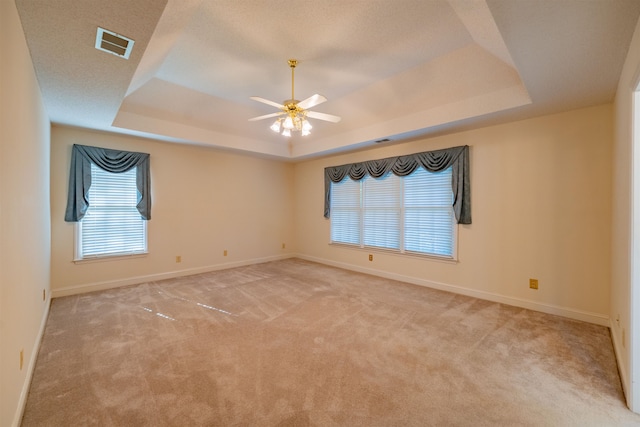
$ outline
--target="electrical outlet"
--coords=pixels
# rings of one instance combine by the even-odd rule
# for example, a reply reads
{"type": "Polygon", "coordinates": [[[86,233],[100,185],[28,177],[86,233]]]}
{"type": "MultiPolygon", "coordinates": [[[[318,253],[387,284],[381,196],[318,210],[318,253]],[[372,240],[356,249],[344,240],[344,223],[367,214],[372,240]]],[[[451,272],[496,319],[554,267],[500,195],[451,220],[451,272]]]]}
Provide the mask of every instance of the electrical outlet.
{"type": "Polygon", "coordinates": [[[285,249],[286,246],[285,243],[282,243],[282,249],[285,249]]]}
{"type": "Polygon", "coordinates": [[[371,254],[369,254],[368,259],[369,257],[369,261],[373,261],[373,255],[371,254]]]}
{"type": "Polygon", "coordinates": [[[227,256],[228,254],[227,250],[224,250],[223,252],[223,256],[227,256]]]}
{"type": "Polygon", "coordinates": [[[529,288],[537,290],[538,288],[538,279],[530,279],[529,282],[529,288]]]}
{"type": "Polygon", "coordinates": [[[176,263],[181,263],[181,256],[179,255],[175,257],[176,263]]]}
{"type": "Polygon", "coordinates": [[[21,371],[23,369],[24,357],[24,349],[22,349],[20,350],[19,359],[19,367],[21,371]]]}

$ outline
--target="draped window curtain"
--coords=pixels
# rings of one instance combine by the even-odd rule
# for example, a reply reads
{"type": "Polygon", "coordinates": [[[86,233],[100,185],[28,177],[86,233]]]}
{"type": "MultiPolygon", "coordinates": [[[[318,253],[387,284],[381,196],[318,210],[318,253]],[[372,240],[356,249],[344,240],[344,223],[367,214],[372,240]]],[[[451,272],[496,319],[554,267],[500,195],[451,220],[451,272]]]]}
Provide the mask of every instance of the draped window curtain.
{"type": "Polygon", "coordinates": [[[453,207],[456,219],[459,224],[471,224],[470,184],[469,169],[469,147],[465,145],[457,147],[377,160],[363,162],[325,168],[325,191],[324,218],[330,218],[331,183],[341,182],[347,176],[356,181],[360,180],[369,175],[375,178],[384,177],[389,171],[400,177],[411,175],[418,167],[422,167],[431,172],[437,172],[452,166],[452,175],[453,207]]]}
{"type": "Polygon", "coordinates": [[[117,150],[74,144],[72,151],[67,205],[65,215],[65,222],[77,222],[83,218],[89,206],[88,195],[91,184],[91,162],[107,172],[120,173],[126,172],[135,167],[137,176],[136,181],[138,196],[138,202],[136,206],[143,219],[151,220],[150,170],[150,155],[146,153],[141,153],[117,150]]]}

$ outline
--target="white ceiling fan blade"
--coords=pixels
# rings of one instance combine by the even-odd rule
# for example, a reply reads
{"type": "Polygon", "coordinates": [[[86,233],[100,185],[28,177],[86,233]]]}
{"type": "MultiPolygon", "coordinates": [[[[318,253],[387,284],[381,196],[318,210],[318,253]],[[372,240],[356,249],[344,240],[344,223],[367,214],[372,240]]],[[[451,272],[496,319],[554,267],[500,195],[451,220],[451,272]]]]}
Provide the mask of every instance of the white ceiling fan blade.
{"type": "Polygon", "coordinates": [[[327,100],[323,95],[315,94],[310,97],[304,100],[297,103],[297,107],[304,109],[309,109],[313,107],[322,103],[326,102],[327,100]]]}
{"type": "Polygon", "coordinates": [[[341,120],[341,117],[340,117],[333,115],[318,112],[308,111],[306,113],[307,117],[313,118],[330,122],[337,123],[341,120]]]}
{"type": "Polygon", "coordinates": [[[284,109],[284,106],[275,102],[259,97],[255,96],[253,96],[249,98],[251,99],[280,109],[284,109]]]}
{"type": "Polygon", "coordinates": [[[271,118],[279,116],[285,114],[285,112],[280,112],[276,113],[273,113],[256,117],[248,119],[248,121],[256,121],[271,118]]]}

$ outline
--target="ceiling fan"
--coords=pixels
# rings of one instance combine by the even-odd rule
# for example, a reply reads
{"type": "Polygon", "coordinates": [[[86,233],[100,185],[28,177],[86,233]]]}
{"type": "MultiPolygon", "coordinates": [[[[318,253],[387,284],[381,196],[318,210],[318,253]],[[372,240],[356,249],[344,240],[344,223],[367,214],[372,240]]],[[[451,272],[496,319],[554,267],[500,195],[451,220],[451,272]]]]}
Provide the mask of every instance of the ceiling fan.
{"type": "Polygon", "coordinates": [[[291,99],[286,100],[281,104],[256,96],[250,97],[250,99],[275,107],[282,111],[260,116],[249,119],[249,121],[256,121],[276,117],[278,117],[270,127],[273,131],[278,133],[282,130],[282,136],[291,137],[291,131],[300,131],[303,136],[309,135],[312,127],[307,118],[307,117],[336,123],[340,121],[340,117],[333,115],[311,111],[309,109],[322,103],[328,101],[325,97],[319,94],[315,94],[305,100],[299,101],[294,98],[294,70],[297,64],[297,60],[291,58],[288,62],[291,69],[292,81],[292,92],[291,99]]]}

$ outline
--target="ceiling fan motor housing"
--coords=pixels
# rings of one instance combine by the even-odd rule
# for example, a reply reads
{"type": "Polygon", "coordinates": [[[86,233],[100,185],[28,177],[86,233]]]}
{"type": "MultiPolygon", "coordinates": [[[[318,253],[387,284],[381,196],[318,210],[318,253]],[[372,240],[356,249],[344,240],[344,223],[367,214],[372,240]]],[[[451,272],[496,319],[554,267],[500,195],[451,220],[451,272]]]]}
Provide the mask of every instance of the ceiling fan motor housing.
{"type": "Polygon", "coordinates": [[[293,99],[288,99],[283,102],[286,111],[291,112],[298,111],[303,110],[296,106],[301,101],[293,99]]]}

